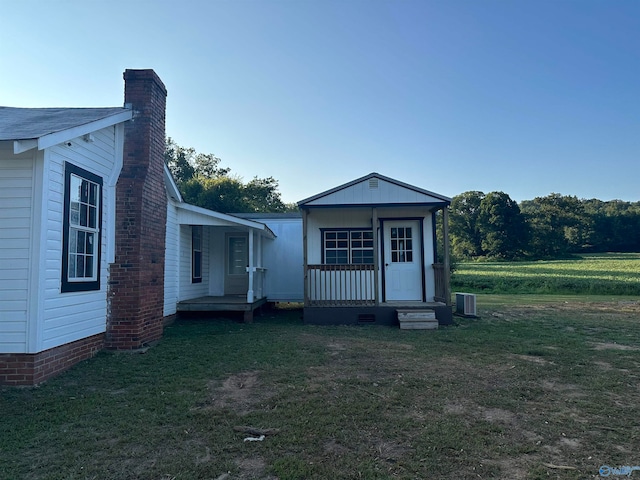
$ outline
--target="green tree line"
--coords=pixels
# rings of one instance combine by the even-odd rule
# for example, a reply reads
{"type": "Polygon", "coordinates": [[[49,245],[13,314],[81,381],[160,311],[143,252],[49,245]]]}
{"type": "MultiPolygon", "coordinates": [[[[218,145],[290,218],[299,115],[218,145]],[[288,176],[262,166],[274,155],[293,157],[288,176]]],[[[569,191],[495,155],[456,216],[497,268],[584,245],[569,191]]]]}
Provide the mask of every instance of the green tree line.
{"type": "Polygon", "coordinates": [[[221,159],[213,154],[197,153],[193,148],[179,146],[170,136],[166,142],[164,158],[185,202],[222,213],[269,213],[293,211],[297,211],[297,205],[283,203],[279,189],[278,181],[272,177],[261,178],[255,177],[246,183],[239,177],[231,174],[231,169],[220,167],[221,159]]]}
{"type": "Polygon", "coordinates": [[[578,253],[603,252],[640,252],[640,202],[608,201],[585,199],[555,193],[517,203],[504,192],[491,192],[487,194],[479,191],[469,191],[453,197],[450,212],[450,234],[453,255],[459,258],[490,258],[499,259],[538,258],[559,258],[578,253]]]}

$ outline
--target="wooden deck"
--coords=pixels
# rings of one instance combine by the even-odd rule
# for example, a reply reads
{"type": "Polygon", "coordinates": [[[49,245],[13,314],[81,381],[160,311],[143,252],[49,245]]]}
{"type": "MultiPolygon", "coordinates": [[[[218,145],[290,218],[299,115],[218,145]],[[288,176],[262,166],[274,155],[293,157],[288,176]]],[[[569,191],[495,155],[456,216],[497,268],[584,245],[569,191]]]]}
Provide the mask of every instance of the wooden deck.
{"type": "Polygon", "coordinates": [[[178,302],[177,307],[177,312],[244,312],[244,320],[248,323],[252,322],[253,318],[253,314],[255,310],[265,304],[267,301],[266,297],[256,300],[252,303],[248,303],[245,296],[234,296],[229,295],[225,296],[205,296],[178,302]]]}

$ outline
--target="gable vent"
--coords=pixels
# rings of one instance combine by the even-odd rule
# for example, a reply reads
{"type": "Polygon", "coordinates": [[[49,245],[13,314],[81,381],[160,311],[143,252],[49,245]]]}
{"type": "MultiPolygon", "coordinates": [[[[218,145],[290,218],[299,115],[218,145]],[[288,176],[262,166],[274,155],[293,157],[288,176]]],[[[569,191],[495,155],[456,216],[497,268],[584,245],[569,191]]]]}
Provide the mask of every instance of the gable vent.
{"type": "Polygon", "coordinates": [[[369,181],[369,189],[377,189],[379,185],[378,182],[378,178],[370,178],[369,181]]]}

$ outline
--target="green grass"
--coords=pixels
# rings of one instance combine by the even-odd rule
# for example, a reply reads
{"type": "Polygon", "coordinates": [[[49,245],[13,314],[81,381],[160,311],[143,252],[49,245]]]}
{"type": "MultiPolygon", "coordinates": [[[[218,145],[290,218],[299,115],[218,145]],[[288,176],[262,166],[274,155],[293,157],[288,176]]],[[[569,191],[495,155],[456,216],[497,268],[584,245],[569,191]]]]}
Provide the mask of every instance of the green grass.
{"type": "Polygon", "coordinates": [[[568,294],[591,295],[640,295],[640,254],[608,254],[581,255],[578,259],[528,262],[494,262],[460,263],[452,278],[452,288],[456,291],[465,291],[471,293],[487,293],[510,294],[526,293],[531,294],[568,294]]]}
{"type": "Polygon", "coordinates": [[[636,465],[640,434],[633,427],[640,417],[640,322],[640,303],[629,300],[578,302],[566,296],[560,301],[501,303],[499,296],[479,296],[479,320],[460,319],[458,325],[433,331],[406,331],[385,327],[326,327],[302,325],[299,310],[272,312],[248,326],[228,319],[182,321],[166,329],[163,341],[143,355],[103,353],[37,388],[0,389],[0,479],[217,479],[229,472],[229,479],[478,479],[596,478],[600,465],[636,465]],[[259,442],[244,442],[246,435],[232,428],[244,425],[281,430],[259,442]]]}

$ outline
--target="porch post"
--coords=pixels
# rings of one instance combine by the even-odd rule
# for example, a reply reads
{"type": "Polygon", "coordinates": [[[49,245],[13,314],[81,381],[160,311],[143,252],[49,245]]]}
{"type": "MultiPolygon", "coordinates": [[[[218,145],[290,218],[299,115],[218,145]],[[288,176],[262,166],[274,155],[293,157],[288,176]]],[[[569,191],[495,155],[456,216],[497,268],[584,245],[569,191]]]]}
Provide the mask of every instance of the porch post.
{"type": "Polygon", "coordinates": [[[248,236],[249,242],[249,255],[248,262],[249,264],[247,268],[248,274],[248,282],[247,303],[253,303],[254,299],[254,274],[255,270],[254,259],[254,233],[251,229],[248,236]]]}
{"type": "Polygon", "coordinates": [[[262,252],[263,244],[263,238],[261,234],[257,234],[256,243],[257,241],[257,250],[256,254],[257,258],[256,261],[256,265],[258,268],[256,272],[257,277],[256,279],[257,285],[256,289],[257,293],[257,296],[260,300],[264,295],[264,276],[265,272],[263,268],[263,256],[262,252]]]}
{"type": "Polygon", "coordinates": [[[308,214],[308,210],[302,207],[302,225],[303,229],[302,233],[303,237],[303,259],[304,297],[304,306],[309,306],[309,292],[308,265],[308,251],[307,240],[308,220],[307,218],[308,214]]]}
{"type": "Polygon", "coordinates": [[[444,259],[443,264],[444,270],[445,292],[445,303],[448,307],[451,303],[450,269],[450,256],[449,233],[449,227],[448,223],[449,219],[449,207],[445,206],[443,209],[443,239],[444,259]]]}
{"type": "Polygon", "coordinates": [[[379,253],[378,238],[377,223],[378,225],[377,208],[372,206],[372,228],[374,251],[373,250],[374,273],[374,302],[377,307],[379,303],[379,253]]]}

